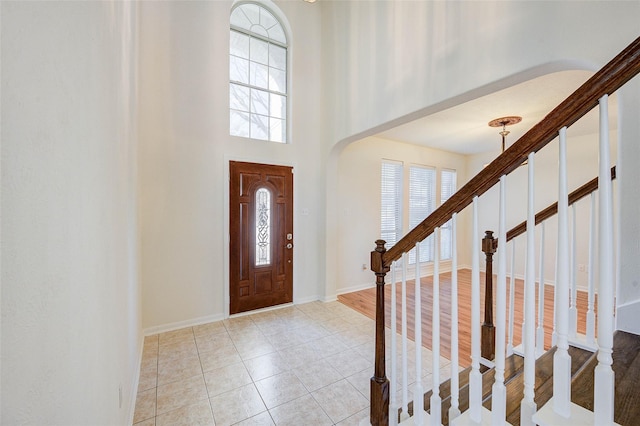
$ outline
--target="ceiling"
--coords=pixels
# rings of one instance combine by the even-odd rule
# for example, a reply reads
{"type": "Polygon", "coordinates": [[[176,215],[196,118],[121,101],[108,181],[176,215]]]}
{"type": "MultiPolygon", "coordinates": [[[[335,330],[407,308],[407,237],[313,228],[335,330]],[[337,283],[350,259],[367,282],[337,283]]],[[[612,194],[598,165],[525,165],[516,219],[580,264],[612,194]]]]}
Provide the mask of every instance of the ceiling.
{"type": "MultiPolygon", "coordinates": [[[[542,76],[494,93],[424,117],[383,132],[376,136],[383,138],[414,144],[462,154],[476,154],[493,151],[499,151],[501,144],[500,128],[489,127],[488,122],[499,117],[516,115],[522,117],[522,121],[507,128],[511,133],[507,136],[507,146],[509,146],[541,120],[553,109],[590,77],[594,74],[589,71],[563,71],[542,76]]],[[[598,115],[596,109],[571,127],[570,135],[582,135],[598,132],[598,115]]],[[[615,108],[616,102],[610,102],[610,125],[613,129],[617,121],[615,108]]]]}

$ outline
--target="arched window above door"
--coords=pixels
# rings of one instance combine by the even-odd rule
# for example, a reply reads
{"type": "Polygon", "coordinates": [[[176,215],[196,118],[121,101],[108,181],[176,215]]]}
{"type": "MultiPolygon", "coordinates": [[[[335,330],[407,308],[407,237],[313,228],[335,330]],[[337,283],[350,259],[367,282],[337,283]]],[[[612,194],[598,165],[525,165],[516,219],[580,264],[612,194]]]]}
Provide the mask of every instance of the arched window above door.
{"type": "Polygon", "coordinates": [[[241,3],[232,10],[230,20],[230,135],[283,143],[287,143],[288,99],[288,41],[283,25],[271,11],[258,3],[241,3]]]}

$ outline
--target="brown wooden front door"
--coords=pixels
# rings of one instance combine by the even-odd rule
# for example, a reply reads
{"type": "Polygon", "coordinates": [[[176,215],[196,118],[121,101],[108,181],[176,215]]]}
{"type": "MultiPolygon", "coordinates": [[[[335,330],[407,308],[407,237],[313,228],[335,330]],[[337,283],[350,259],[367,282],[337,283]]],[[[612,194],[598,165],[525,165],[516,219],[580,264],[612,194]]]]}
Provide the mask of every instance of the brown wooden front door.
{"type": "Polygon", "coordinates": [[[289,167],[230,161],[230,310],[231,314],[292,302],[293,240],[293,169],[289,167]]]}

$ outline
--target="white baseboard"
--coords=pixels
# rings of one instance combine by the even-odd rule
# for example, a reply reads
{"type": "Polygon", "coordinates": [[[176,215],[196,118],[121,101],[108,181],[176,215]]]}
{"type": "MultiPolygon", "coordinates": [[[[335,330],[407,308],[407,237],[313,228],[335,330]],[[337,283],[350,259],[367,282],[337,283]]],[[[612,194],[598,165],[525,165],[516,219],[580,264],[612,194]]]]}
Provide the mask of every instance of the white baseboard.
{"type": "Polygon", "coordinates": [[[138,349],[138,360],[132,385],[128,417],[128,421],[127,424],[133,424],[134,417],[138,391],[139,382],[141,370],[141,366],[143,354],[144,342],[144,332],[141,337],[138,349]]]}
{"type": "Polygon", "coordinates": [[[336,295],[336,296],[339,295],[354,292],[363,290],[375,287],[375,283],[363,283],[365,284],[360,284],[354,285],[347,287],[341,287],[343,288],[337,290],[336,295]]]}
{"type": "Polygon", "coordinates": [[[311,296],[300,298],[294,298],[293,304],[296,305],[308,303],[321,300],[321,298],[320,297],[316,295],[317,296],[311,296]]]}
{"type": "Polygon", "coordinates": [[[224,314],[216,314],[187,320],[156,326],[150,327],[143,330],[143,335],[148,336],[161,333],[175,330],[187,327],[193,326],[219,321],[224,319],[224,314]]]}

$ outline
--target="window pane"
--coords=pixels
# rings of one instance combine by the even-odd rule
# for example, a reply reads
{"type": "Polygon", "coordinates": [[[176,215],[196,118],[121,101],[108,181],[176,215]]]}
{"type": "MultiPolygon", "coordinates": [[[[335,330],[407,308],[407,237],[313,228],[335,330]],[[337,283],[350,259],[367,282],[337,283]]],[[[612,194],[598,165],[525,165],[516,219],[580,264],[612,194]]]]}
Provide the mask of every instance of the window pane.
{"type": "Polygon", "coordinates": [[[237,8],[242,9],[242,11],[246,16],[251,24],[259,24],[259,12],[261,7],[256,4],[243,4],[237,8]]]}
{"type": "Polygon", "coordinates": [[[286,93],[286,72],[278,70],[273,68],[269,68],[269,90],[282,93],[286,93]]]}
{"type": "MultiPolygon", "coordinates": [[[[412,229],[420,223],[434,210],[435,202],[435,169],[419,166],[411,166],[409,172],[409,225],[412,229]]],[[[420,244],[420,262],[424,262],[433,260],[433,238],[429,237],[420,244]]],[[[409,263],[415,263],[415,252],[409,254],[409,263]]]]}
{"type": "Polygon", "coordinates": [[[256,193],[256,198],[255,203],[256,207],[255,216],[255,223],[256,229],[255,231],[256,239],[255,262],[256,266],[266,265],[270,264],[271,236],[270,230],[271,222],[270,214],[271,200],[271,192],[264,188],[260,188],[256,193]]]}
{"type": "Polygon", "coordinates": [[[284,135],[285,137],[284,128],[285,128],[284,124],[284,120],[279,119],[275,118],[270,118],[270,140],[276,142],[285,142],[284,135]]]}
{"type": "Polygon", "coordinates": [[[286,117],[286,97],[274,94],[270,94],[270,116],[282,119],[286,117]]]}
{"type": "Polygon", "coordinates": [[[230,54],[236,56],[247,59],[249,58],[249,36],[232,30],[230,36],[230,54]]]}
{"type": "Polygon", "coordinates": [[[250,91],[247,87],[231,83],[230,86],[230,108],[232,109],[249,112],[250,91]]]}
{"type": "Polygon", "coordinates": [[[249,83],[249,61],[235,56],[230,56],[230,80],[247,84],[249,83]]]}
{"type": "Polygon", "coordinates": [[[251,128],[250,137],[255,139],[268,140],[269,128],[269,121],[268,117],[254,114],[251,114],[251,128]]]}
{"type": "Polygon", "coordinates": [[[269,66],[282,70],[286,70],[286,49],[272,44],[269,44],[269,66]]]}
{"type": "Polygon", "coordinates": [[[250,43],[250,61],[256,62],[267,65],[268,63],[268,51],[269,47],[268,43],[262,40],[255,38],[251,38],[250,43]]]}
{"type": "MultiPolygon", "coordinates": [[[[456,178],[457,174],[455,170],[443,170],[441,174],[441,203],[445,202],[456,192],[456,178]]],[[[452,256],[452,245],[453,233],[451,220],[441,227],[441,259],[450,259],[452,256]]]]}
{"type": "Polygon", "coordinates": [[[268,67],[264,65],[252,62],[250,64],[250,84],[257,87],[268,89],[268,67]]]}
{"type": "Polygon", "coordinates": [[[245,112],[230,110],[230,134],[234,136],[250,137],[249,126],[250,121],[249,118],[249,114],[245,112]]]}
{"type": "Polygon", "coordinates": [[[281,26],[279,25],[268,29],[268,31],[270,39],[277,41],[283,44],[287,43],[285,34],[281,26]]]}
{"type": "Polygon", "coordinates": [[[381,177],[381,238],[387,242],[387,248],[391,248],[399,239],[402,232],[402,216],[401,212],[402,194],[402,184],[403,166],[401,162],[382,162],[381,177]]]}
{"type": "Polygon", "coordinates": [[[245,14],[243,10],[247,5],[243,5],[238,7],[234,9],[231,15],[230,20],[231,25],[235,26],[249,30],[251,27],[251,23],[245,14]]]}
{"type": "Polygon", "coordinates": [[[278,25],[278,22],[270,12],[263,8],[261,8],[260,13],[260,25],[261,25],[266,28],[269,28],[275,25],[278,25]]]}
{"type": "Polygon", "coordinates": [[[265,91],[255,89],[251,89],[251,112],[264,115],[269,115],[269,93],[265,91]]]}

